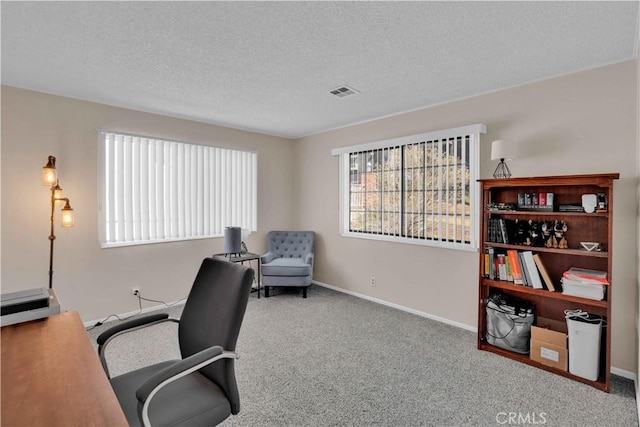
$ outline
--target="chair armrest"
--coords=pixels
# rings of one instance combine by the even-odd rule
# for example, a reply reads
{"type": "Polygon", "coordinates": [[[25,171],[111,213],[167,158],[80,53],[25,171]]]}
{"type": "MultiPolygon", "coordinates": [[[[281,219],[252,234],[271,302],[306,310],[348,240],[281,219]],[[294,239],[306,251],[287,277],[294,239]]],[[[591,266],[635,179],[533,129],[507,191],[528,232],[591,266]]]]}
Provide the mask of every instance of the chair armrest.
{"type": "Polygon", "coordinates": [[[225,351],[219,346],[212,346],[179,361],[161,370],[144,382],[136,391],[136,396],[139,402],[143,404],[142,413],[142,421],[145,426],[150,426],[148,411],[150,403],[155,394],[168,384],[202,368],[221,359],[227,358],[238,359],[237,353],[225,351]]]}
{"type": "Polygon", "coordinates": [[[144,316],[134,319],[123,322],[108,329],[102,333],[98,336],[97,341],[98,345],[103,345],[114,335],[120,332],[135,328],[162,320],[168,318],[168,313],[160,313],[156,314],[144,316]]]}
{"type": "Polygon", "coordinates": [[[264,264],[268,263],[279,257],[277,255],[271,252],[267,252],[267,253],[261,256],[261,263],[264,264]]]}
{"type": "Polygon", "coordinates": [[[118,336],[125,333],[131,332],[135,330],[167,321],[179,322],[177,319],[169,318],[167,313],[160,313],[144,316],[123,322],[108,329],[98,336],[97,340],[98,346],[98,353],[103,367],[108,378],[110,378],[107,362],[105,356],[105,350],[109,342],[118,336]]]}
{"type": "Polygon", "coordinates": [[[313,253],[308,253],[305,258],[305,263],[310,264],[308,265],[313,265],[314,255],[313,253]]]}

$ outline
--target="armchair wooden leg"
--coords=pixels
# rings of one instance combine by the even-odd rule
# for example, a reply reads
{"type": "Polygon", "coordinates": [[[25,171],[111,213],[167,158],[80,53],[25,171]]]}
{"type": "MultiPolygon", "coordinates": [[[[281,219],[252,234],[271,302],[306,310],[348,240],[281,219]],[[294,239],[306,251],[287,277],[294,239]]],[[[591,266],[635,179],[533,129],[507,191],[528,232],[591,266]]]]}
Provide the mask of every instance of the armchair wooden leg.
{"type": "Polygon", "coordinates": [[[269,289],[271,289],[267,286],[264,286],[264,294],[265,298],[268,298],[269,296],[269,289]]]}
{"type": "Polygon", "coordinates": [[[303,298],[307,298],[307,287],[303,287],[303,298]]]}

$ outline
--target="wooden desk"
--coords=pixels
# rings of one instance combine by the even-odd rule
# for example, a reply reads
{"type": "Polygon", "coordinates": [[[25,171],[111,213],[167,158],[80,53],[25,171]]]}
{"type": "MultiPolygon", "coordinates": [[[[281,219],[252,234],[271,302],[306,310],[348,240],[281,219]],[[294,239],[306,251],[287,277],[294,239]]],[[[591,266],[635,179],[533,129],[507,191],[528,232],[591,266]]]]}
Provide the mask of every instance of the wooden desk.
{"type": "Polygon", "coordinates": [[[0,331],[1,339],[1,398],[0,409],[2,426],[127,426],[128,424],[79,316],[77,312],[68,312],[43,319],[2,327],[0,331]]]}

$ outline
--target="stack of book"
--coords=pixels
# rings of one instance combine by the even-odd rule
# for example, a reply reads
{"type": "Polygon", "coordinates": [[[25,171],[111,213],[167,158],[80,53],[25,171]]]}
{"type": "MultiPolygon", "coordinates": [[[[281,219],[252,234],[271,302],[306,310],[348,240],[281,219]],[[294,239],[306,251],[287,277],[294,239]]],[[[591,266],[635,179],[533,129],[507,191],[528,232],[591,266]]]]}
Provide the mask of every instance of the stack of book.
{"type": "Polygon", "coordinates": [[[563,294],[598,300],[603,300],[605,293],[605,286],[609,285],[607,278],[607,272],[573,267],[563,273],[562,282],[563,294]]]}
{"type": "Polygon", "coordinates": [[[512,282],[516,285],[522,285],[532,287],[536,289],[544,289],[554,292],[555,288],[554,284],[549,274],[542,261],[540,255],[531,251],[502,250],[492,247],[486,247],[485,252],[484,272],[483,275],[491,280],[499,280],[512,282]]]}

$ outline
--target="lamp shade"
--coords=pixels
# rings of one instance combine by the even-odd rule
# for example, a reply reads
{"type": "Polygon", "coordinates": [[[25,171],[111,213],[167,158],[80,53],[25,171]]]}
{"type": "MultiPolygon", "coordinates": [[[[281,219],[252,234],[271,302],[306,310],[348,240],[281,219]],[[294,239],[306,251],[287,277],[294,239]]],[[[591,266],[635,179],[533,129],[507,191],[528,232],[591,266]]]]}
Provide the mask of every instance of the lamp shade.
{"type": "Polygon", "coordinates": [[[61,204],[65,202],[65,198],[63,190],[59,185],[60,184],[56,184],[54,188],[54,199],[56,204],[61,204]]]}
{"type": "Polygon", "coordinates": [[[74,215],[73,210],[70,206],[68,199],[67,198],[65,206],[62,208],[61,213],[62,213],[61,220],[62,227],[72,227],[74,224],[74,215]]]}
{"type": "Polygon", "coordinates": [[[492,142],[491,151],[491,160],[500,160],[502,159],[507,160],[511,160],[514,156],[514,149],[513,144],[507,141],[503,140],[496,140],[492,142]]]}
{"type": "Polygon", "coordinates": [[[224,233],[224,239],[223,250],[225,254],[236,254],[241,252],[241,227],[236,227],[230,226],[225,228],[224,233]]]}
{"type": "Polygon", "coordinates": [[[43,185],[51,187],[57,183],[57,174],[55,164],[55,156],[49,156],[47,164],[42,168],[42,181],[43,185]]]}

